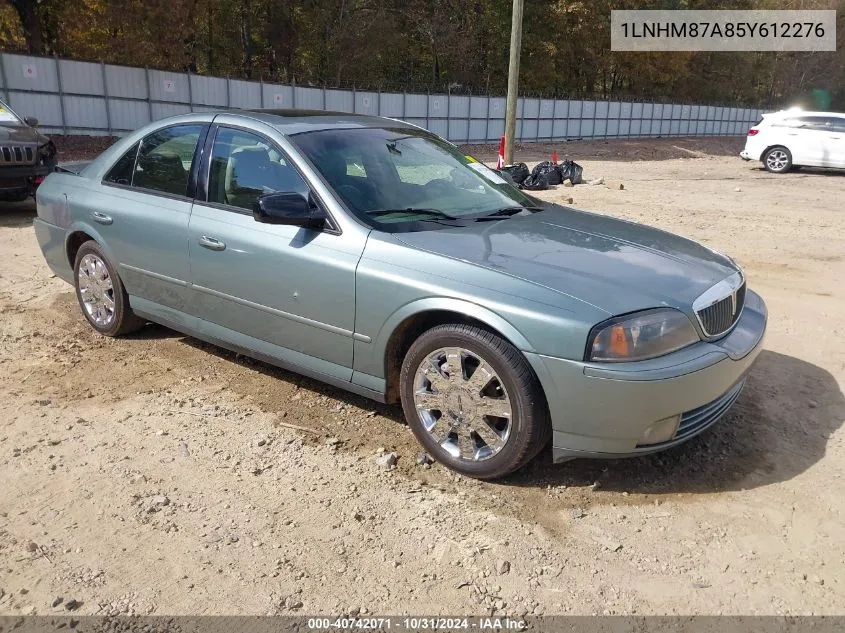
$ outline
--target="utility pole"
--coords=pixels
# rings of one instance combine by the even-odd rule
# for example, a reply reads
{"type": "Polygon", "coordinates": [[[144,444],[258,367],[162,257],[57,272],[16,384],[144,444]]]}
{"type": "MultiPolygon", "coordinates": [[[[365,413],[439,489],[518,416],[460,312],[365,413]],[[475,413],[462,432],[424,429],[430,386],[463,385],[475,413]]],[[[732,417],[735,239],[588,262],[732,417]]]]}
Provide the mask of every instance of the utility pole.
{"type": "Polygon", "coordinates": [[[512,21],[510,48],[505,130],[505,151],[504,156],[506,164],[511,164],[513,160],[513,150],[516,125],[516,119],[520,58],[522,34],[523,10],[524,0],[513,0],[512,21]]]}

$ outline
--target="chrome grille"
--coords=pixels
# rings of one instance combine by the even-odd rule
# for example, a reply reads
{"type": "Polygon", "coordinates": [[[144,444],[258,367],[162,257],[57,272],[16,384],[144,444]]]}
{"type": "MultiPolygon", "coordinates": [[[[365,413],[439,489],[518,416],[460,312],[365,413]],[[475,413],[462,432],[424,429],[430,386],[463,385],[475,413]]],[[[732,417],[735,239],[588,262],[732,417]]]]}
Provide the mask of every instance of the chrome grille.
{"type": "Polygon", "coordinates": [[[22,146],[18,145],[12,146],[5,146],[0,146],[0,164],[11,165],[20,165],[31,164],[35,162],[35,149],[31,146],[22,146]]]}
{"type": "Polygon", "coordinates": [[[746,286],[744,281],[738,274],[716,285],[705,295],[709,294],[705,304],[704,295],[694,304],[695,312],[704,333],[707,337],[713,338],[721,335],[731,329],[738,319],[742,311],[744,305],[746,286]]]}

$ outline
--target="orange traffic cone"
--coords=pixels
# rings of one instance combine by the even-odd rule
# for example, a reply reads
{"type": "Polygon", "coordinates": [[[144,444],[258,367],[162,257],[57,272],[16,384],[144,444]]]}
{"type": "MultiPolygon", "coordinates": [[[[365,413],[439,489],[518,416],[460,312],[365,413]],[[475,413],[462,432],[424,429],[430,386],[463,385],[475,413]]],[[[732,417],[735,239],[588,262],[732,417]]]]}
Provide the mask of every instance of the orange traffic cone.
{"type": "Polygon", "coordinates": [[[504,152],[505,154],[505,137],[503,134],[501,137],[499,150],[497,162],[497,169],[502,169],[505,165],[504,152]]]}

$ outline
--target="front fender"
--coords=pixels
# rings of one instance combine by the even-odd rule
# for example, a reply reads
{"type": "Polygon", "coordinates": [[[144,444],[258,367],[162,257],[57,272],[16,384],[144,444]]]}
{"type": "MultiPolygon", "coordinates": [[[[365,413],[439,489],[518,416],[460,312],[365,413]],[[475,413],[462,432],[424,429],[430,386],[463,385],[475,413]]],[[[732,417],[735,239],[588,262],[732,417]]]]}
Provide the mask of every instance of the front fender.
{"type": "Polygon", "coordinates": [[[523,351],[535,351],[527,339],[507,320],[485,307],[467,300],[447,297],[429,297],[410,302],[398,308],[386,319],[373,342],[375,353],[383,357],[391,335],[402,322],[413,316],[427,312],[438,311],[448,311],[464,315],[479,321],[497,331],[519,349],[523,351]]]}

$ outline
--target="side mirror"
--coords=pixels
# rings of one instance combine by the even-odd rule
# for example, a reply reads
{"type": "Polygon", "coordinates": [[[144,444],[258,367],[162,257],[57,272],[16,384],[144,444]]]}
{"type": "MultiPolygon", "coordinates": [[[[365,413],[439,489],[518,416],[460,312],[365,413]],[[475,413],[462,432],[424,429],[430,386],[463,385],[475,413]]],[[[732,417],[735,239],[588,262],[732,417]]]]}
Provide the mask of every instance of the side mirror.
{"type": "Polygon", "coordinates": [[[274,192],[261,195],[255,203],[253,214],[255,221],[263,223],[300,226],[311,228],[320,228],[325,224],[326,214],[319,206],[314,203],[310,196],[295,192],[274,192]]]}
{"type": "Polygon", "coordinates": [[[25,117],[24,122],[28,125],[32,127],[35,127],[39,125],[39,121],[37,118],[33,117],[25,117]]]}

